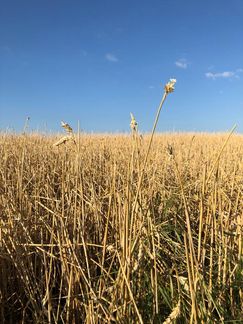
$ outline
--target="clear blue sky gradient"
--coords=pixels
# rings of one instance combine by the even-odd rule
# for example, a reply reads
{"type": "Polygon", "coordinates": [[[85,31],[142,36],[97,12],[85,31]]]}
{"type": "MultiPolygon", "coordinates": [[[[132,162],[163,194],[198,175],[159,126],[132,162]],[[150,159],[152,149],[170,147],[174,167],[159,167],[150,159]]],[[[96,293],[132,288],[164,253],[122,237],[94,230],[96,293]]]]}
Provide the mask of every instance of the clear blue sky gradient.
{"type": "Polygon", "coordinates": [[[239,132],[243,132],[243,0],[167,0],[135,1],[119,0],[0,0],[0,130],[10,128],[18,131],[22,129],[26,117],[30,116],[30,129],[60,131],[60,120],[70,123],[76,129],[79,120],[81,129],[90,132],[129,132],[130,112],[134,114],[139,124],[140,130],[145,132],[151,129],[156,110],[162,96],[164,84],[171,78],[177,78],[176,91],[167,98],[158,126],[158,131],[227,131],[237,122],[239,132]]]}

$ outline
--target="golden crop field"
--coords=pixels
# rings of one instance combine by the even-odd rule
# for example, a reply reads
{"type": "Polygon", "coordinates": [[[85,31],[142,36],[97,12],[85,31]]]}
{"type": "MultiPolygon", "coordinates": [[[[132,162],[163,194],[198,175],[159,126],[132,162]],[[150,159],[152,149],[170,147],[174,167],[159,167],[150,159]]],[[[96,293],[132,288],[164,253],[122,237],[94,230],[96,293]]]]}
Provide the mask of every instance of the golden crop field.
{"type": "Polygon", "coordinates": [[[150,135],[139,136],[135,131],[132,135],[75,135],[75,141],[68,141],[61,145],[54,145],[62,137],[33,134],[18,135],[0,134],[0,323],[7,323],[242,323],[243,299],[243,136],[223,134],[156,134],[150,144],[150,135]]]}

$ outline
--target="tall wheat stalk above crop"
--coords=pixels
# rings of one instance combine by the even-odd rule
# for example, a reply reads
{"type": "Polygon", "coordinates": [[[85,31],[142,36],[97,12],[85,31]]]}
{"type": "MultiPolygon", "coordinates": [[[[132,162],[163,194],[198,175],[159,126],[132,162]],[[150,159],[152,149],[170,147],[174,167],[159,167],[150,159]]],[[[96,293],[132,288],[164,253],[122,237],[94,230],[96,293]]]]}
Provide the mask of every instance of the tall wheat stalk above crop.
{"type": "Polygon", "coordinates": [[[164,93],[158,108],[157,111],[152,130],[148,146],[143,164],[142,172],[141,173],[138,184],[136,196],[135,198],[133,210],[136,208],[137,201],[139,193],[142,183],[144,174],[147,164],[149,153],[151,149],[152,144],[155,132],[158,122],[162,107],[168,95],[169,94],[173,92],[175,88],[176,79],[170,79],[170,81],[165,85],[164,89],[164,93]]]}
{"type": "Polygon", "coordinates": [[[72,127],[69,124],[62,121],[61,122],[61,127],[66,131],[67,135],[62,137],[62,138],[52,145],[54,146],[58,146],[62,144],[64,144],[69,141],[72,140],[76,145],[76,143],[72,127]]]}

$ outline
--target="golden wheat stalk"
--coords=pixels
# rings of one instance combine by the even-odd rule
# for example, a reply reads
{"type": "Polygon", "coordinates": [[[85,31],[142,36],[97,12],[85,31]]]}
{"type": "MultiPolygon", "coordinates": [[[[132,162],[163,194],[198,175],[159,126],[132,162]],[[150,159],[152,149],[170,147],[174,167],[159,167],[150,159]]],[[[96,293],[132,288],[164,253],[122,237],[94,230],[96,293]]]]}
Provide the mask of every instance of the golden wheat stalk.
{"type": "Polygon", "coordinates": [[[133,114],[131,113],[130,112],[131,120],[130,124],[131,130],[136,132],[137,130],[138,124],[133,114]]]}
{"type": "Polygon", "coordinates": [[[61,127],[63,127],[64,128],[66,132],[70,134],[73,133],[73,129],[72,128],[69,124],[62,121],[61,122],[61,127]]]}
{"type": "Polygon", "coordinates": [[[28,129],[30,117],[27,117],[25,121],[24,127],[23,130],[23,134],[26,134],[27,129],[28,129]]]}
{"type": "Polygon", "coordinates": [[[164,324],[169,324],[174,323],[174,322],[178,317],[180,314],[180,298],[178,302],[176,305],[173,309],[169,316],[167,318],[163,323],[164,324]]]}
{"type": "Polygon", "coordinates": [[[67,136],[65,136],[63,137],[55,143],[54,142],[53,146],[60,146],[58,145],[64,144],[68,141],[72,139],[73,138],[69,135],[67,136]]]}
{"type": "Polygon", "coordinates": [[[189,291],[188,278],[182,276],[178,276],[179,283],[180,283],[184,290],[188,293],[189,293],[189,291]]]}
{"type": "Polygon", "coordinates": [[[61,121],[61,127],[63,127],[68,135],[63,137],[55,143],[54,142],[53,146],[58,146],[62,144],[65,144],[66,142],[72,140],[76,145],[76,142],[74,136],[72,127],[67,123],[66,123],[63,121],[61,121]]]}

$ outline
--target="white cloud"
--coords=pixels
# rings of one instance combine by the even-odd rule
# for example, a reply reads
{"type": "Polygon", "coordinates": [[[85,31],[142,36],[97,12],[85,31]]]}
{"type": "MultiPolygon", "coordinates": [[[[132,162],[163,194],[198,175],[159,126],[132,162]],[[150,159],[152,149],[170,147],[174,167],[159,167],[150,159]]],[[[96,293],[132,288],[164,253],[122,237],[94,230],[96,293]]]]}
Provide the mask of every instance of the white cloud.
{"type": "Polygon", "coordinates": [[[107,60],[111,62],[118,62],[119,60],[118,59],[115,55],[111,53],[107,53],[105,56],[106,60],[107,60]]]}
{"type": "Polygon", "coordinates": [[[213,73],[214,72],[209,72],[205,73],[205,75],[207,78],[215,80],[219,78],[227,79],[234,78],[239,78],[239,73],[242,73],[243,71],[243,69],[238,69],[235,71],[228,71],[213,73]]]}
{"type": "Polygon", "coordinates": [[[187,69],[189,63],[188,63],[186,59],[182,58],[178,60],[175,62],[175,64],[176,66],[183,69],[187,69]]]}
{"type": "Polygon", "coordinates": [[[215,73],[209,72],[205,73],[205,76],[208,78],[214,79],[215,80],[217,78],[226,78],[233,77],[234,75],[234,73],[229,71],[225,72],[215,73]]]}

